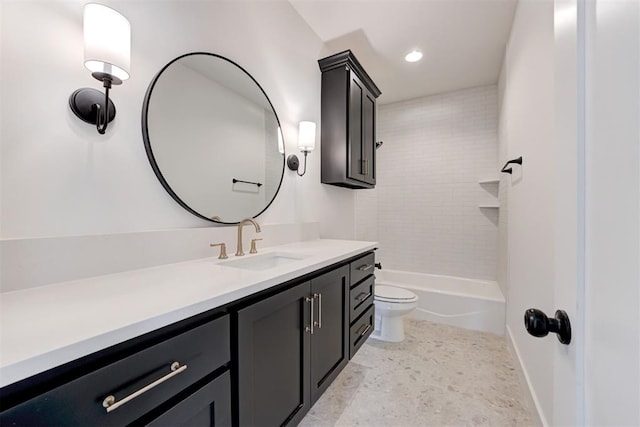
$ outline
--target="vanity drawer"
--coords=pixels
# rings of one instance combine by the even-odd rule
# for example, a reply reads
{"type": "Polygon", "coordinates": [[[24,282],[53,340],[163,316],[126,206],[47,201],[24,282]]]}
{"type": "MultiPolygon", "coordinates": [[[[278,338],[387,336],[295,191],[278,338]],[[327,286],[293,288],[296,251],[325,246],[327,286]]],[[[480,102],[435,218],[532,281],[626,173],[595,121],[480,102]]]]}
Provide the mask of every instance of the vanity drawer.
{"type": "Polygon", "coordinates": [[[229,315],[224,316],[194,328],[85,375],[16,406],[0,414],[0,425],[27,425],[48,426],[71,425],[97,425],[104,426],[129,424],[212,372],[230,361],[230,335],[229,315]],[[113,401],[110,413],[104,406],[109,399],[113,401]]]}
{"type": "Polygon", "coordinates": [[[375,276],[372,275],[350,290],[350,322],[352,322],[356,319],[373,303],[374,295],[374,286],[375,276]]]}
{"type": "Polygon", "coordinates": [[[353,357],[369,336],[374,331],[374,307],[372,304],[363,314],[350,328],[350,359],[353,357]]]}
{"type": "Polygon", "coordinates": [[[374,272],[375,264],[375,252],[370,252],[364,256],[350,263],[350,282],[351,286],[355,285],[368,276],[374,272]]]}

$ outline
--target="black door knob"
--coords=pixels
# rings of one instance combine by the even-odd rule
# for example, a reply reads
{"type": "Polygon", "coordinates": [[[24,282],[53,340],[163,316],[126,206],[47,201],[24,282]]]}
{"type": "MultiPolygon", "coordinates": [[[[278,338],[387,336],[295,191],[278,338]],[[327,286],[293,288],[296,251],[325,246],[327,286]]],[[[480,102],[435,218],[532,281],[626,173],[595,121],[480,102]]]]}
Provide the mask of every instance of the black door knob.
{"type": "Polygon", "coordinates": [[[375,267],[379,269],[382,269],[382,264],[380,263],[375,263],[375,267]]]}
{"type": "Polygon", "coordinates": [[[545,337],[549,332],[556,333],[559,341],[564,344],[569,344],[571,340],[571,328],[569,318],[567,314],[564,310],[557,310],[555,313],[555,318],[550,319],[545,313],[537,309],[531,308],[525,311],[524,318],[525,327],[529,334],[536,337],[545,337]]]}

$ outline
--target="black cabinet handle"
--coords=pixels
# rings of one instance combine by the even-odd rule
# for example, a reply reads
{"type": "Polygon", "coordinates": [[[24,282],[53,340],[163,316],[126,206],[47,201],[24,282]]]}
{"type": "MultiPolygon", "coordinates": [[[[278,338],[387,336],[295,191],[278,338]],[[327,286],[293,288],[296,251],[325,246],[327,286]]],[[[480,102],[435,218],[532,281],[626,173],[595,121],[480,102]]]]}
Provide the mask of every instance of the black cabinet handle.
{"type": "Polygon", "coordinates": [[[536,337],[545,337],[549,332],[556,333],[559,341],[564,344],[569,344],[571,340],[571,328],[569,318],[567,314],[564,310],[557,310],[555,313],[555,318],[550,319],[544,312],[538,309],[531,308],[525,311],[524,318],[525,327],[529,334],[536,337]]]}

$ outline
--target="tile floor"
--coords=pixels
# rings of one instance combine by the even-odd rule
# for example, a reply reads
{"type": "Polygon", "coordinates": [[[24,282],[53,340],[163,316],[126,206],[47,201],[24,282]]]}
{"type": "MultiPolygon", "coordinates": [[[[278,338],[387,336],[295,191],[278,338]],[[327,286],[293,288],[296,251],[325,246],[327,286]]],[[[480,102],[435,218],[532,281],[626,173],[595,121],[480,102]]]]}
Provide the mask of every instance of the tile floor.
{"type": "Polygon", "coordinates": [[[524,390],[516,371],[504,337],[408,318],[405,322],[405,341],[398,344],[386,343],[369,339],[299,425],[306,427],[331,426],[454,426],[480,425],[499,426],[527,426],[533,423],[524,395],[524,390]]]}

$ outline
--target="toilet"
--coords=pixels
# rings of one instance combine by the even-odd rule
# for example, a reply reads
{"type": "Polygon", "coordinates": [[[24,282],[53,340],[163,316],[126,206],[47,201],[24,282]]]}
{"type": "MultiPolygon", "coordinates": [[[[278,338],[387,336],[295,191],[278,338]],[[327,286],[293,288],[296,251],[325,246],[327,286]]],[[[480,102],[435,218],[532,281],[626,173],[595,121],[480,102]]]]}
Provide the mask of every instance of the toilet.
{"type": "Polygon", "coordinates": [[[382,285],[376,285],[374,293],[375,317],[375,328],[370,338],[391,342],[399,342],[404,340],[404,334],[403,317],[412,311],[417,307],[418,297],[411,291],[398,287],[382,285]]]}

